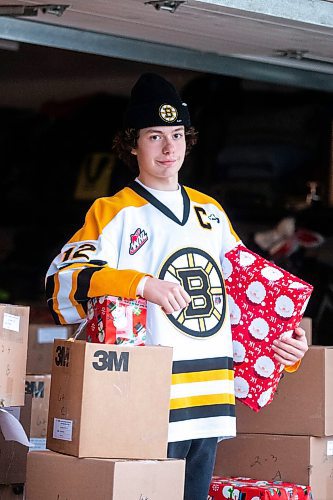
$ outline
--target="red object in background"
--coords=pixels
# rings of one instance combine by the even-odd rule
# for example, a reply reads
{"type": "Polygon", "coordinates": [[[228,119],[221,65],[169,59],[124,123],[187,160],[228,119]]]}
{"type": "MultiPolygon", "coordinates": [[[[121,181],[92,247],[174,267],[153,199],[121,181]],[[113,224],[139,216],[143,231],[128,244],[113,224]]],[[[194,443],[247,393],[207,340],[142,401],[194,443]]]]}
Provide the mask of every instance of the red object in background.
{"type": "Polygon", "coordinates": [[[208,500],[224,500],[228,499],[237,500],[313,500],[312,494],[310,486],[305,486],[287,482],[277,481],[263,481],[240,477],[225,477],[213,476],[210,486],[208,500]]]}
{"type": "Polygon", "coordinates": [[[256,412],[272,401],[284,367],[274,359],[274,351],[271,347],[274,340],[284,335],[291,335],[300,322],[313,289],[312,286],[243,246],[239,245],[231,251],[226,254],[222,266],[228,295],[233,341],[235,376],[235,393],[237,398],[256,412]]]}
{"type": "Polygon", "coordinates": [[[324,237],[318,233],[316,232],[301,228],[296,230],[295,235],[297,240],[299,244],[300,245],[306,248],[316,248],[321,245],[324,241],[324,237]]]}
{"type": "Polygon", "coordinates": [[[88,301],[86,336],[87,341],[91,342],[107,344],[120,344],[145,345],[146,333],[146,325],[147,303],[145,299],[140,299],[132,300],[114,296],[104,296],[93,298],[88,301]]]}

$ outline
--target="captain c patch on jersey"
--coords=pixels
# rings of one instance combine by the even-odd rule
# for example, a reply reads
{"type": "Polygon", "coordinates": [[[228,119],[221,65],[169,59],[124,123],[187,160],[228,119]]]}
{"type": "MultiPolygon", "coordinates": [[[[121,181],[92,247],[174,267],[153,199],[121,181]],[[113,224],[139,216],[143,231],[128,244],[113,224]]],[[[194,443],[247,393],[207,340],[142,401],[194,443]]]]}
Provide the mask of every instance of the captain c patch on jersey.
{"type": "Polygon", "coordinates": [[[224,321],[226,310],[226,295],[224,283],[220,269],[216,263],[209,254],[200,249],[188,247],[180,250],[171,255],[164,264],[159,274],[159,278],[167,281],[171,281],[179,283],[191,297],[191,301],[187,307],[181,310],[167,316],[170,321],[183,333],[197,338],[206,338],[212,336],[220,330],[224,321]]]}

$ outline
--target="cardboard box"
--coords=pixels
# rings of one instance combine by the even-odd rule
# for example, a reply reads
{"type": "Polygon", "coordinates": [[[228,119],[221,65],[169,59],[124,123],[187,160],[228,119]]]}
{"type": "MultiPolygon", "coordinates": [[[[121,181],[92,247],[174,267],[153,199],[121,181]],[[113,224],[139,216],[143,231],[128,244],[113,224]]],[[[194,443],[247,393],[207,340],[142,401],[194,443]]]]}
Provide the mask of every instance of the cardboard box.
{"type": "Polygon", "coordinates": [[[183,500],[185,460],[136,461],[89,458],[80,459],[47,451],[42,451],[38,453],[29,453],[28,459],[26,492],[26,500],[43,500],[72,499],[89,500],[93,499],[106,500],[183,500]]]}
{"type": "Polygon", "coordinates": [[[309,346],[312,345],[312,318],[310,317],[303,317],[301,321],[299,326],[302,327],[305,331],[305,333],[308,343],[309,346]]]}
{"type": "Polygon", "coordinates": [[[233,342],[235,373],[235,396],[255,411],[259,411],[272,401],[284,367],[276,361],[272,347],[273,341],[283,335],[292,335],[295,327],[299,325],[314,287],[241,245],[238,245],[224,256],[223,269],[228,296],[233,342]]]}
{"type": "Polygon", "coordinates": [[[66,340],[73,334],[74,327],[70,325],[63,326],[59,326],[52,324],[29,324],[28,346],[27,367],[26,373],[34,375],[39,374],[51,373],[53,344],[55,339],[61,339],[66,340]]]}
{"type": "Polygon", "coordinates": [[[311,436],[274,435],[262,434],[242,434],[233,439],[228,439],[219,443],[214,474],[226,476],[242,476],[260,480],[275,481],[283,481],[306,485],[310,485],[315,500],[332,500],[333,496],[333,437],[320,438],[311,436]]]}
{"type": "Polygon", "coordinates": [[[23,485],[0,485],[0,500],[23,500],[23,485]]]}
{"type": "Polygon", "coordinates": [[[32,398],[30,441],[32,445],[31,449],[32,451],[46,448],[46,443],[47,427],[50,392],[51,378],[50,374],[43,375],[26,375],[26,394],[31,394],[32,398]]]}
{"type": "MultiPolygon", "coordinates": [[[[5,441],[0,430],[0,484],[7,484],[24,483],[26,476],[26,465],[28,449],[27,447],[14,441],[5,441]]],[[[30,395],[25,395],[25,406],[7,408],[21,423],[28,437],[30,432],[31,410],[31,405],[32,399],[30,395]]]]}
{"type": "Polygon", "coordinates": [[[0,304],[0,406],[24,406],[25,379],[27,356],[28,326],[29,322],[29,307],[16,305],[0,304]]]}
{"type": "Polygon", "coordinates": [[[279,387],[271,404],[263,409],[257,414],[240,402],[236,404],[237,427],[238,433],[294,434],[298,435],[327,436],[333,435],[333,347],[311,346],[305,355],[298,370],[293,373],[285,373],[280,383],[279,387]]]}
{"type": "Polygon", "coordinates": [[[115,296],[102,296],[93,298],[88,301],[86,334],[87,336],[87,341],[96,343],[115,344],[119,345],[122,344],[145,345],[146,333],[147,300],[140,298],[133,300],[115,296]]]}
{"type": "Polygon", "coordinates": [[[42,324],[47,324],[54,325],[54,319],[52,315],[51,311],[46,301],[38,301],[34,302],[29,299],[30,313],[30,322],[33,324],[37,323],[42,324]]]}
{"type": "Polygon", "coordinates": [[[150,346],[136,347],[132,346],[102,345],[80,341],[55,341],[54,348],[47,439],[47,449],[80,457],[153,459],[166,458],[167,447],[172,361],[172,347],[150,346]]]}

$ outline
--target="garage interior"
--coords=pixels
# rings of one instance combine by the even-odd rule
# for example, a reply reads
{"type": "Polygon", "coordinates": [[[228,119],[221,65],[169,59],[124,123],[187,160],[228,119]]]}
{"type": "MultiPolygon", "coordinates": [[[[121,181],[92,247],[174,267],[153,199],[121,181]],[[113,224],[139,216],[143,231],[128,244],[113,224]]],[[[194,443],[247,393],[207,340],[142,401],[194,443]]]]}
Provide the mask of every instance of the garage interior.
{"type": "MultiPolygon", "coordinates": [[[[181,66],[179,59],[183,49],[175,48],[174,58],[180,67],[145,62],[128,59],[23,41],[3,39],[0,51],[2,72],[0,101],[2,117],[3,168],[1,201],[3,218],[1,230],[1,295],[3,302],[44,304],[44,273],[59,247],[82,223],[85,212],[95,198],[114,193],[130,180],[130,172],[112,154],[112,138],[120,125],[131,87],[142,71],[154,71],[170,79],[176,86],[189,106],[193,122],[199,133],[199,142],[182,169],[181,182],[217,197],[246,245],[268,257],[269,253],[255,243],[255,233],[272,230],[286,217],[292,217],[296,229],[309,230],[325,238],[320,244],[307,247],[296,245],[290,234],[287,243],[293,247],[275,254],[275,262],[312,283],[317,291],[307,309],[314,322],[314,343],[330,344],[330,321],[332,314],[332,265],[331,254],[332,224],[332,113],[331,64],[315,62],[320,71],[313,71],[313,60],[286,58],[286,66],[238,59],[219,57],[218,74],[211,71],[199,71],[189,53],[181,66]],[[94,179],[83,189],[82,183],[89,170],[94,179]]],[[[36,25],[47,29],[41,38],[52,39],[53,45],[72,45],[85,32],[79,32],[76,38],[70,30],[67,38],[55,36],[56,31],[72,29],[30,21],[2,17],[0,21],[13,39],[20,32],[22,38],[41,37],[36,25]]],[[[212,54],[200,53],[201,61],[216,62],[212,54]]],[[[160,46],[153,44],[149,46],[152,61],[160,46]]],[[[157,13],[172,19],[177,13],[157,13]]],[[[39,13],[38,19],[44,21],[47,16],[39,13]]],[[[95,40],[93,46],[95,51],[99,42],[95,40]]]]}

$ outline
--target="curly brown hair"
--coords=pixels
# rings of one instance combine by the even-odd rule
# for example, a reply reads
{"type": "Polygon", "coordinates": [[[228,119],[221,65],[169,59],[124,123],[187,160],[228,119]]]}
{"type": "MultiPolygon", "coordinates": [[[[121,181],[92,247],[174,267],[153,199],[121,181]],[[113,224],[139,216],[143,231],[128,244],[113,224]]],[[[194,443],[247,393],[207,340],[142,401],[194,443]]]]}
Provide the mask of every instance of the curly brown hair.
{"type": "MultiPolygon", "coordinates": [[[[136,155],[133,155],[131,151],[137,147],[137,142],[139,135],[139,130],[132,128],[127,128],[116,133],[116,134],[113,140],[113,144],[112,149],[117,155],[130,169],[130,170],[136,174],[139,172],[138,164],[136,155]]],[[[194,127],[185,127],[186,155],[188,155],[192,148],[197,142],[198,134],[194,127]]]]}

